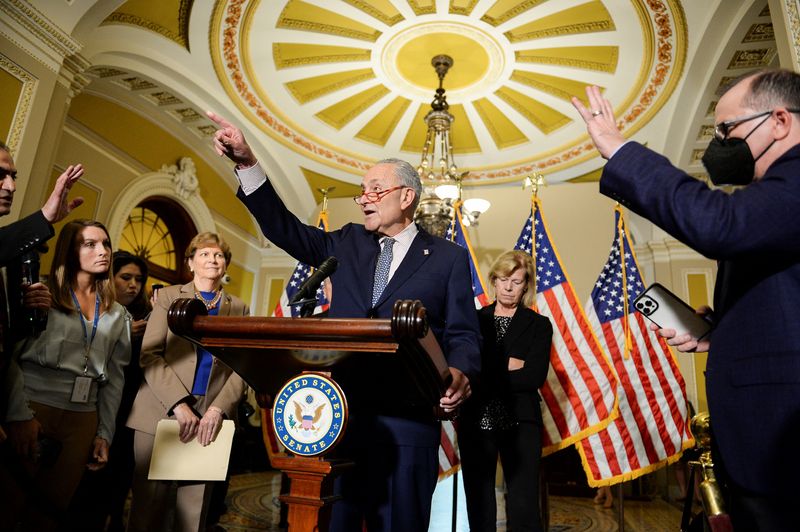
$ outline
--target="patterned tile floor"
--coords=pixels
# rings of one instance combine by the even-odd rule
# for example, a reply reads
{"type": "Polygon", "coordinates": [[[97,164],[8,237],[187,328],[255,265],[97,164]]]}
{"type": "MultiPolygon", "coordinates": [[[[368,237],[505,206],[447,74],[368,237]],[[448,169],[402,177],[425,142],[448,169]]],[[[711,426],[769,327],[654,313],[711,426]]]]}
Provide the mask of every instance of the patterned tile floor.
{"type": "MultiPolygon", "coordinates": [[[[277,497],[279,490],[279,476],[274,472],[264,472],[238,475],[232,478],[228,494],[228,513],[220,520],[220,525],[231,532],[269,531],[274,532],[283,530],[277,527],[279,517],[277,497]]],[[[610,532],[618,529],[616,508],[607,511],[593,504],[591,499],[567,497],[551,497],[549,502],[551,515],[550,532],[610,532]]],[[[655,532],[679,530],[680,512],[676,507],[662,500],[647,502],[625,500],[625,532],[655,532]]],[[[451,530],[450,515],[435,509],[431,521],[431,532],[446,532],[451,530]]],[[[459,521],[457,529],[467,531],[464,514],[459,521]]],[[[502,520],[498,525],[498,531],[505,531],[505,524],[502,520]]],[[[502,516],[505,510],[501,506],[497,516],[502,516]]]]}

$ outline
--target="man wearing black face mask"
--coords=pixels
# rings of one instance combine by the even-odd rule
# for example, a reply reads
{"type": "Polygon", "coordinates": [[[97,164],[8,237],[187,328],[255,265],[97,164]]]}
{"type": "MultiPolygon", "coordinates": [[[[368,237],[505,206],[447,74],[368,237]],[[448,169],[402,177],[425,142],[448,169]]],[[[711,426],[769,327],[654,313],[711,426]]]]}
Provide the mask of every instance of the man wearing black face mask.
{"type": "Polygon", "coordinates": [[[586,122],[588,131],[601,155],[608,160],[600,184],[601,192],[629,207],[707,257],[720,261],[714,296],[716,325],[709,340],[700,342],[681,331],[660,330],[680,351],[710,351],[706,373],[707,394],[716,447],[715,466],[722,466],[717,477],[725,480],[730,491],[729,510],[736,530],[797,530],[796,510],[800,502],[800,454],[796,450],[800,435],[800,224],[800,75],[783,69],[755,72],[738,81],[720,98],[715,111],[716,137],[703,159],[714,183],[733,183],[747,186],[730,194],[714,190],[670,164],[667,159],[635,142],[626,142],[617,127],[611,106],[596,87],[587,87],[589,109],[574,97],[573,104],[586,122]]]}

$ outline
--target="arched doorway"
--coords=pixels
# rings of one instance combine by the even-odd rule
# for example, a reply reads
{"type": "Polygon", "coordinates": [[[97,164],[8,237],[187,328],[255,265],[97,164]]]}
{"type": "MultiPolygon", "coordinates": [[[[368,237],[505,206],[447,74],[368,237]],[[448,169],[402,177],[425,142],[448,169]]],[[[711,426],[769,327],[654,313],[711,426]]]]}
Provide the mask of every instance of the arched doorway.
{"type": "Polygon", "coordinates": [[[151,283],[159,283],[167,285],[180,284],[190,281],[191,277],[185,266],[185,250],[192,238],[198,233],[197,229],[188,212],[175,200],[165,197],[156,196],[144,199],[131,211],[123,228],[118,248],[142,257],[147,263],[150,271],[151,283]]]}

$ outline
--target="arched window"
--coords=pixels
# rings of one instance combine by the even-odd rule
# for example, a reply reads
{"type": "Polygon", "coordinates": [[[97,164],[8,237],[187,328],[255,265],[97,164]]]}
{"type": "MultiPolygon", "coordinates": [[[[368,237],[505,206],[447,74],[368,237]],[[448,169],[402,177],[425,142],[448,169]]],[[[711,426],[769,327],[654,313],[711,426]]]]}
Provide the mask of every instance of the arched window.
{"type": "Polygon", "coordinates": [[[185,250],[191,240],[197,233],[196,227],[186,210],[172,198],[160,197],[147,197],[137,205],[129,215],[122,232],[118,248],[136,254],[147,261],[151,279],[150,284],[160,282],[166,285],[188,283],[191,277],[185,265],[185,250]]]}

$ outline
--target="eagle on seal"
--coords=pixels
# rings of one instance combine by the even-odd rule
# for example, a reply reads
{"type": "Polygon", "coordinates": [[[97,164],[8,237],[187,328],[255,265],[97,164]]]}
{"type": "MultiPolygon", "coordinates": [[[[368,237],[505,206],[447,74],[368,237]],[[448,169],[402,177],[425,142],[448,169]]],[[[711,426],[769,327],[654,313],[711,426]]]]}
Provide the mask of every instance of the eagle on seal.
{"type": "Polygon", "coordinates": [[[313,416],[309,413],[304,413],[303,407],[297,401],[293,401],[295,408],[295,415],[297,419],[301,420],[301,424],[300,428],[307,431],[315,430],[318,428],[313,425],[318,422],[322,414],[322,411],[325,405],[324,403],[317,407],[314,411],[313,416]]]}

